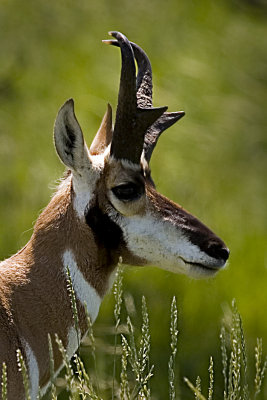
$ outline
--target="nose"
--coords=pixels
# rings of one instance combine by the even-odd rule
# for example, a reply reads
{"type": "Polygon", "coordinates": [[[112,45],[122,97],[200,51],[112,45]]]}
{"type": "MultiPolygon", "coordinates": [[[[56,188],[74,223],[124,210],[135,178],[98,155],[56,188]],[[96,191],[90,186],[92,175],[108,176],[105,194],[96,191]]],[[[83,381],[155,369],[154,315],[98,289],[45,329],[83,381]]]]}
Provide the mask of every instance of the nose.
{"type": "Polygon", "coordinates": [[[228,248],[223,244],[225,243],[219,243],[221,242],[215,243],[213,242],[209,244],[206,250],[206,253],[212,257],[218,259],[222,260],[225,262],[228,260],[230,252],[228,248]]]}

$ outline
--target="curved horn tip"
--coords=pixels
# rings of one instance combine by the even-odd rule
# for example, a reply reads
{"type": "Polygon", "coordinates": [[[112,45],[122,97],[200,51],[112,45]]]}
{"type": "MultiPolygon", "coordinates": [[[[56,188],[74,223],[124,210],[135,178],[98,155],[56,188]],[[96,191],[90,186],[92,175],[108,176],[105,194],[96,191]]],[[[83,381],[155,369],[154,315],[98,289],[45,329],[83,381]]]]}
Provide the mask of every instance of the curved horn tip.
{"type": "Polygon", "coordinates": [[[110,31],[107,33],[111,36],[115,37],[118,41],[122,42],[124,41],[128,41],[127,37],[123,34],[121,32],[115,31],[110,31]]]}
{"type": "Polygon", "coordinates": [[[169,116],[172,120],[172,118],[176,120],[175,122],[179,120],[180,119],[185,116],[186,113],[183,111],[179,111],[175,112],[169,113],[169,116]]]}
{"type": "Polygon", "coordinates": [[[115,37],[119,35],[121,33],[117,31],[110,31],[107,33],[111,36],[115,37]]]}

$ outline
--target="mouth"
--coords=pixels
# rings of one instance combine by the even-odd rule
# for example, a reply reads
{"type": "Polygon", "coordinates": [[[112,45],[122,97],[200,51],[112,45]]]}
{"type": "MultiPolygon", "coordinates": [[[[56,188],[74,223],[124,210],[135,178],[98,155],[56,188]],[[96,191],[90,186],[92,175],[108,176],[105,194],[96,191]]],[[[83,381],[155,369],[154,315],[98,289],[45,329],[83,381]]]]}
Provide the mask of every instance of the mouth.
{"type": "Polygon", "coordinates": [[[190,262],[181,257],[179,257],[183,262],[186,265],[192,267],[197,271],[205,274],[206,275],[215,275],[220,269],[224,267],[225,264],[218,260],[218,261],[217,265],[209,265],[196,262],[190,262]]]}

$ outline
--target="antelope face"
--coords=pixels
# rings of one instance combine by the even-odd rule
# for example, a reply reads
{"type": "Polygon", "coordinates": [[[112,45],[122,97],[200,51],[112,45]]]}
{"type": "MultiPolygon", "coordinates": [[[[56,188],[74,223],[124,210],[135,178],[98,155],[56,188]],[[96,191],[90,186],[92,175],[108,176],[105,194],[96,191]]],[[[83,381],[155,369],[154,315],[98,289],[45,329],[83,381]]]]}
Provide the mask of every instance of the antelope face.
{"type": "Polygon", "coordinates": [[[128,41],[125,36],[117,32],[111,32],[117,40],[107,42],[120,47],[122,55],[122,66],[119,96],[114,129],[112,127],[111,107],[109,106],[100,128],[89,150],[84,142],[82,131],[75,117],[72,100],[67,101],[59,112],[55,125],[55,142],[58,154],[65,165],[71,169],[74,193],[74,206],[81,221],[92,230],[99,245],[109,251],[112,260],[122,256],[124,263],[139,265],[155,265],[170,271],[184,273],[193,277],[213,275],[225,265],[229,255],[229,251],[222,240],[197,219],[182,208],[157,192],[150,173],[149,162],[154,148],[161,133],[183,116],[184,112],[166,113],[167,107],[152,108],[152,73],[150,63],[146,55],[140,47],[128,41]],[[136,75],[134,58],[138,65],[138,75],[136,75]]]}
{"type": "MultiPolygon", "coordinates": [[[[173,272],[184,273],[194,277],[211,275],[224,266],[229,254],[228,250],[222,241],[197,219],[182,208],[157,192],[154,186],[147,177],[144,169],[131,167],[126,163],[113,160],[108,163],[110,172],[106,177],[106,195],[108,200],[104,208],[111,219],[121,228],[125,244],[131,255],[139,258],[141,263],[155,265],[173,272]]],[[[131,257],[127,257],[125,261],[132,264],[131,257]]]]}

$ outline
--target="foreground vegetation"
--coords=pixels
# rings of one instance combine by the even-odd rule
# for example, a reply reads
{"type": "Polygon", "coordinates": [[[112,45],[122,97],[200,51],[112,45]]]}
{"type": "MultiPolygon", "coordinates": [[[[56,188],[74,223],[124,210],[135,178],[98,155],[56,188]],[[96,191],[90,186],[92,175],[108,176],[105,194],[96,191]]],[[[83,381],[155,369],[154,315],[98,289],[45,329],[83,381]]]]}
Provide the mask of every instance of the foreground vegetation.
{"type": "MultiPolygon", "coordinates": [[[[138,399],[148,400],[161,398],[156,394],[152,392],[150,386],[151,379],[157,379],[157,375],[163,366],[151,364],[149,316],[145,297],[142,297],[142,323],[139,335],[137,327],[133,326],[130,316],[127,313],[126,322],[121,321],[121,307],[123,303],[122,276],[122,268],[119,266],[114,287],[115,306],[114,311],[115,323],[113,331],[114,344],[113,349],[113,371],[109,384],[103,376],[97,366],[97,351],[93,329],[89,315],[88,319],[88,333],[85,341],[90,349],[92,368],[87,372],[79,350],[74,356],[70,362],[61,340],[56,335],[56,340],[63,358],[65,372],[62,378],[54,379],[54,363],[51,339],[49,336],[51,386],[45,397],[53,400],[59,399],[56,394],[62,390],[63,385],[68,399],[77,400],[83,400],[90,399],[94,400],[113,399],[129,400],[138,399]],[[57,383],[61,384],[57,390],[57,383]]],[[[197,376],[195,384],[185,376],[184,381],[193,393],[191,397],[197,400],[210,400],[218,398],[226,400],[241,400],[264,399],[264,379],[267,366],[267,356],[264,360],[262,339],[257,339],[255,350],[254,372],[249,368],[242,320],[235,302],[233,300],[230,314],[223,324],[220,335],[222,374],[224,382],[223,393],[218,392],[215,397],[216,387],[213,358],[210,357],[208,372],[208,394],[202,393],[202,378],[197,376]],[[254,373],[253,388],[249,383],[254,373]]],[[[177,375],[177,369],[176,354],[179,350],[178,341],[178,315],[176,298],[173,297],[170,313],[170,341],[168,371],[168,379],[169,389],[163,398],[172,400],[180,399],[180,390],[177,375]]],[[[27,369],[19,349],[17,353],[18,366],[22,373],[26,396],[27,400],[31,400],[27,369]]],[[[68,287],[74,322],[77,329],[77,337],[79,337],[78,326],[78,318],[75,295],[69,274],[68,287]]],[[[7,367],[3,363],[2,376],[2,399],[6,400],[8,396],[7,385],[7,367]]]]}

